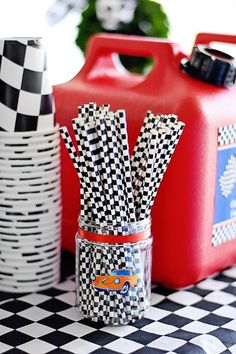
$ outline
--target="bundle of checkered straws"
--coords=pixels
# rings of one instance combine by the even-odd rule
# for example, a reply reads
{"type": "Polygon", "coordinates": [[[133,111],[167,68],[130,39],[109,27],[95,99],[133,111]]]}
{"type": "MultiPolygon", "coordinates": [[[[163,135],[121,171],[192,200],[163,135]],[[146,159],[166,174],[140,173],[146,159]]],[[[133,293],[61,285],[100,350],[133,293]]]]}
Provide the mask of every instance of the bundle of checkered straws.
{"type": "MultiPolygon", "coordinates": [[[[61,134],[80,180],[81,198],[80,227],[87,231],[105,235],[113,235],[120,236],[130,234],[129,226],[149,219],[153,203],[164,174],[183,130],[184,124],[178,120],[176,115],[155,115],[149,111],[146,116],[131,157],[129,151],[125,111],[121,110],[114,112],[109,110],[109,104],[99,107],[92,102],[79,107],[78,118],[71,120],[78,148],[74,147],[72,140],[66,127],[60,128],[61,134]]],[[[138,244],[110,245],[94,243],[84,240],[80,241],[80,255],[78,277],[78,306],[85,316],[95,321],[101,321],[112,324],[125,324],[136,320],[144,314],[148,306],[150,282],[150,259],[150,247],[146,247],[146,254],[144,258],[145,240],[142,247],[138,244]],[[126,292],[112,292],[108,293],[94,288],[91,284],[91,276],[111,274],[114,270],[132,268],[134,273],[139,275],[140,280],[135,288],[130,287],[126,292]]]]}

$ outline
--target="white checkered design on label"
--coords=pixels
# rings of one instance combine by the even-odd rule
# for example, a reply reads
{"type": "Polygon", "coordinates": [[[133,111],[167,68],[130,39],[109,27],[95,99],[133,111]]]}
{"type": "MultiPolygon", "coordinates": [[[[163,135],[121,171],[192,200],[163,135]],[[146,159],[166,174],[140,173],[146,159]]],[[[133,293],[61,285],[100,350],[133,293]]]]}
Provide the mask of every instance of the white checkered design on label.
{"type": "Polygon", "coordinates": [[[229,223],[221,225],[215,228],[213,228],[212,241],[212,245],[215,246],[219,245],[223,243],[231,240],[235,238],[236,238],[236,223],[234,222],[230,223],[229,223]]]}
{"type": "Polygon", "coordinates": [[[232,193],[234,186],[236,182],[236,156],[232,155],[231,155],[227,162],[227,164],[223,173],[219,179],[220,186],[222,195],[225,197],[228,197],[232,193]]]}
{"type": "Polygon", "coordinates": [[[219,128],[218,133],[218,145],[221,146],[230,144],[236,142],[236,124],[232,124],[234,125],[229,125],[222,127],[219,128]]]}

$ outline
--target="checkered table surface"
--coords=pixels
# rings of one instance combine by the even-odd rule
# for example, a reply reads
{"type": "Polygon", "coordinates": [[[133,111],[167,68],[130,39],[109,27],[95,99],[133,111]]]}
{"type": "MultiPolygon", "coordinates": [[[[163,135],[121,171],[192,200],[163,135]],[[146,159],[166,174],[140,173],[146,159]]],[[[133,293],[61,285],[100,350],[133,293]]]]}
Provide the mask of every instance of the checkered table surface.
{"type": "Polygon", "coordinates": [[[31,294],[14,294],[0,293],[0,353],[28,353],[33,354],[56,353],[77,353],[81,354],[90,353],[104,354],[121,353],[154,353],[201,354],[236,353],[236,267],[230,268],[193,286],[177,291],[168,289],[158,286],[153,288],[151,306],[146,316],[134,325],[111,327],[89,321],[73,306],[75,301],[74,260],[74,256],[63,250],[62,257],[62,282],[57,286],[49,290],[31,294]]]}

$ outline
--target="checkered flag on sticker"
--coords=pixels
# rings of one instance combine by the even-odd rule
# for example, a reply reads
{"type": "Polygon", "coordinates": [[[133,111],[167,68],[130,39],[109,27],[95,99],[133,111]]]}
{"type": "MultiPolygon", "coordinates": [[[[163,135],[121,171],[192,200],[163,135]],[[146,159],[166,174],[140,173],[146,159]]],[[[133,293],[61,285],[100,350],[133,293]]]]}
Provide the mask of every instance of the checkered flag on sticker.
{"type": "Polygon", "coordinates": [[[43,131],[53,128],[54,124],[54,104],[52,94],[52,88],[49,82],[46,66],[46,58],[45,51],[42,46],[39,39],[35,38],[20,38],[18,39],[12,39],[0,40],[0,130],[8,132],[31,131],[43,131]]]}
{"type": "Polygon", "coordinates": [[[222,175],[220,176],[219,181],[221,192],[224,197],[229,197],[232,192],[234,187],[236,183],[236,157],[235,155],[231,155],[227,162],[226,166],[222,175]]]}

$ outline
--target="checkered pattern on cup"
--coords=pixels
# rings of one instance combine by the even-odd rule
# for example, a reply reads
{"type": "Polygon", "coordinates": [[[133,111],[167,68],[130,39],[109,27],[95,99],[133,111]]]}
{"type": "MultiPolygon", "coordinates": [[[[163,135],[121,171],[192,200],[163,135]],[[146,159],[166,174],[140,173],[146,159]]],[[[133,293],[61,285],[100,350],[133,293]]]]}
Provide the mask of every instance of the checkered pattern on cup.
{"type": "Polygon", "coordinates": [[[49,129],[54,126],[54,105],[52,93],[52,88],[49,81],[46,65],[46,57],[45,52],[38,38],[17,38],[13,39],[0,39],[0,130],[9,132],[30,131],[41,131],[49,129]]]}

